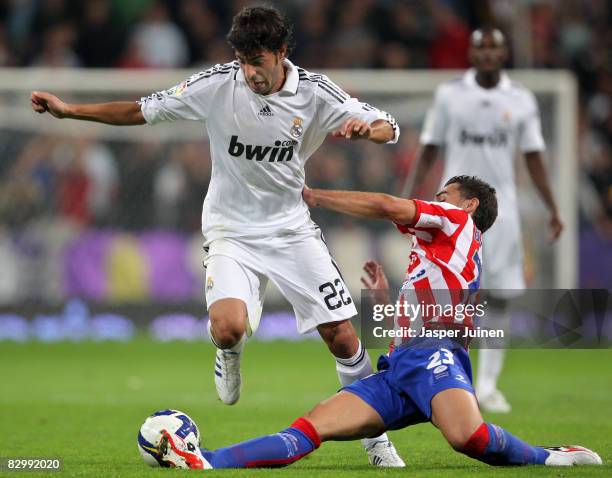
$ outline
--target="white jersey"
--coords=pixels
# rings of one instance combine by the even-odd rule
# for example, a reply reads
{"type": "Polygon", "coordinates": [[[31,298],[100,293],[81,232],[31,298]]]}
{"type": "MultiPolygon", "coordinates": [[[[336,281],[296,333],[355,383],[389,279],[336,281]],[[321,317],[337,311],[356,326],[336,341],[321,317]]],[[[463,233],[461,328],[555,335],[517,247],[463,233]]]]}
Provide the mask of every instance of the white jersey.
{"type": "Polygon", "coordinates": [[[538,108],[534,95],[527,89],[511,81],[504,72],[496,88],[484,89],[476,82],[474,69],[469,69],[462,78],[441,85],[437,88],[433,107],[429,112],[421,136],[421,144],[445,146],[443,182],[456,175],[468,174],[477,176],[497,189],[499,216],[518,216],[514,165],[517,149],[524,153],[545,150],[545,145],[542,135],[538,108]]]}
{"type": "Polygon", "coordinates": [[[253,237],[297,231],[310,221],[308,209],[301,195],[305,182],[304,166],[309,157],[318,149],[327,134],[338,128],[350,117],[358,117],[371,123],[378,119],[388,120],[394,130],[393,144],[398,139],[399,129],[394,119],[388,114],[350,96],[324,76],[308,72],[285,60],[287,71],[285,83],[280,91],[266,96],[256,94],[248,86],[237,61],[227,63],[196,74],[177,86],[141,99],[141,109],[147,123],[154,124],[161,121],[192,120],[204,122],[210,141],[212,164],[211,182],[204,203],[202,219],[203,232],[207,242],[223,237],[253,237]]]}
{"type": "Polygon", "coordinates": [[[491,89],[482,88],[476,83],[475,70],[469,69],[462,78],[444,84],[437,88],[433,107],[428,114],[421,136],[421,143],[445,146],[445,161],[442,184],[452,177],[458,175],[475,175],[492,185],[497,190],[498,210],[497,220],[483,238],[483,282],[485,287],[499,290],[524,289],[524,282],[522,260],[523,255],[515,176],[515,161],[517,149],[524,153],[545,150],[538,108],[534,95],[529,90],[512,82],[504,72],[497,86],[491,89]]]}

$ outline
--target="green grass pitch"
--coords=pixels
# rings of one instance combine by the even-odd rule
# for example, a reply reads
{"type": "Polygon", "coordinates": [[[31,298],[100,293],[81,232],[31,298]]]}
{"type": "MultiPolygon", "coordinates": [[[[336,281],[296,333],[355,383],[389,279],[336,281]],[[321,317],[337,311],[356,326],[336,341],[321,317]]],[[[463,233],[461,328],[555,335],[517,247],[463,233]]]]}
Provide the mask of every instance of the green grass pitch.
{"type": "MultiPolygon", "coordinates": [[[[65,469],[50,476],[136,477],[177,476],[185,470],[150,469],[142,462],[136,446],[136,433],[146,416],[159,409],[174,408],[187,412],[199,425],[205,447],[218,447],[266,433],[276,432],[336,390],[338,386],[333,360],[318,341],[261,343],[254,342],[247,344],[243,364],[243,394],[239,403],[231,407],[224,406],[216,398],[213,382],[213,347],[207,343],[160,343],[139,339],[129,343],[0,344],[1,383],[0,403],[1,457],[62,457],[65,469]]],[[[509,354],[501,385],[514,407],[513,414],[486,417],[534,444],[582,444],[598,451],[606,465],[601,467],[563,469],[539,467],[511,468],[492,468],[464,457],[452,451],[431,424],[423,424],[390,434],[408,466],[405,470],[381,470],[368,465],[365,454],[358,442],[326,443],[316,453],[288,468],[275,470],[223,470],[207,472],[217,476],[339,477],[370,476],[451,477],[612,476],[612,350],[512,350],[509,354]]],[[[42,476],[50,473],[0,472],[0,476],[42,476]]]]}

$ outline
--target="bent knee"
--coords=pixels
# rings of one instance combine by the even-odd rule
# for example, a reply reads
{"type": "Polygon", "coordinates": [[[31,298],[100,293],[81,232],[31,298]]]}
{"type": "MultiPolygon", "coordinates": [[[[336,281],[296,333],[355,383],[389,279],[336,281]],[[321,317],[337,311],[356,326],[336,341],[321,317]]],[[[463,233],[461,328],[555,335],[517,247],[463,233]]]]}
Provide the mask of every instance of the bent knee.
{"type": "Polygon", "coordinates": [[[448,442],[455,451],[462,453],[471,457],[477,457],[483,454],[489,443],[489,434],[487,426],[484,422],[475,430],[472,430],[466,427],[460,428],[450,431],[445,431],[444,435],[448,442]]]}
{"type": "Polygon", "coordinates": [[[460,453],[466,453],[466,449],[467,440],[464,439],[460,437],[449,437],[451,438],[447,438],[447,441],[452,448],[456,451],[460,453]]]}
{"type": "Polygon", "coordinates": [[[240,341],[246,330],[246,323],[247,319],[246,310],[242,311],[239,307],[221,307],[219,308],[211,308],[210,312],[211,332],[215,342],[220,348],[228,348],[233,346],[240,341]]]}
{"type": "Polygon", "coordinates": [[[447,441],[452,448],[456,451],[465,454],[470,455],[472,446],[471,448],[470,440],[473,434],[473,430],[468,431],[459,429],[455,430],[449,431],[444,434],[447,441]]]}

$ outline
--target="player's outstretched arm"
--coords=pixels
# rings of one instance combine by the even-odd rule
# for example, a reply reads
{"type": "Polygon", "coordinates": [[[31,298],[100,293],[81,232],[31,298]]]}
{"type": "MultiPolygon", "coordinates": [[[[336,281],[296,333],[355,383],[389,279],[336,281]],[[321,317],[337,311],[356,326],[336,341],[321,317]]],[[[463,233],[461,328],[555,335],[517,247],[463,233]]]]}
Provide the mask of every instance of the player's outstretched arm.
{"type": "Polygon", "coordinates": [[[57,118],[66,118],[98,122],[113,125],[141,125],[146,123],[139,104],[135,102],[116,102],[96,104],[74,104],[66,103],[56,96],[46,92],[40,92],[36,91],[31,93],[30,99],[32,108],[35,112],[42,114],[47,112],[57,118]]]}
{"type": "Polygon", "coordinates": [[[390,220],[402,224],[412,224],[416,216],[417,209],[414,201],[410,199],[403,199],[382,193],[312,189],[305,187],[303,191],[303,198],[310,207],[321,207],[342,213],[366,218],[390,220]]]}
{"type": "Polygon", "coordinates": [[[391,141],[394,137],[394,129],[388,121],[380,119],[375,121],[370,124],[365,120],[357,118],[350,118],[342,124],[340,128],[332,132],[332,136],[355,140],[358,139],[368,139],[373,142],[379,144],[383,144],[391,141]]]}
{"type": "Polygon", "coordinates": [[[534,152],[525,153],[526,165],[532,180],[542,198],[550,213],[549,227],[550,231],[549,238],[552,241],[557,240],[563,229],[563,224],[560,218],[556,203],[550,188],[550,184],[542,155],[539,151],[534,152]]]}

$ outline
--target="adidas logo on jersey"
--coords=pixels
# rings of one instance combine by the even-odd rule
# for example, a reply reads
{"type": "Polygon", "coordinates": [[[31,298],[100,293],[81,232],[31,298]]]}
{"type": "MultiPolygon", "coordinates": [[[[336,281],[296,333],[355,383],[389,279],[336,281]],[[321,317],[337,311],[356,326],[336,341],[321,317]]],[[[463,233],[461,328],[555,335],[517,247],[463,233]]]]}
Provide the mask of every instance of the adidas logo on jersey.
{"type": "Polygon", "coordinates": [[[277,140],[274,142],[274,146],[266,146],[246,144],[240,142],[237,135],[232,135],[230,142],[228,152],[231,156],[238,157],[245,156],[247,160],[253,160],[261,162],[267,159],[267,162],[287,162],[291,160],[293,155],[294,147],[299,142],[292,140],[287,140],[283,141],[277,140]]]}
{"type": "Polygon", "coordinates": [[[261,116],[274,116],[272,111],[269,105],[265,105],[259,112],[258,115],[261,116]]]}

